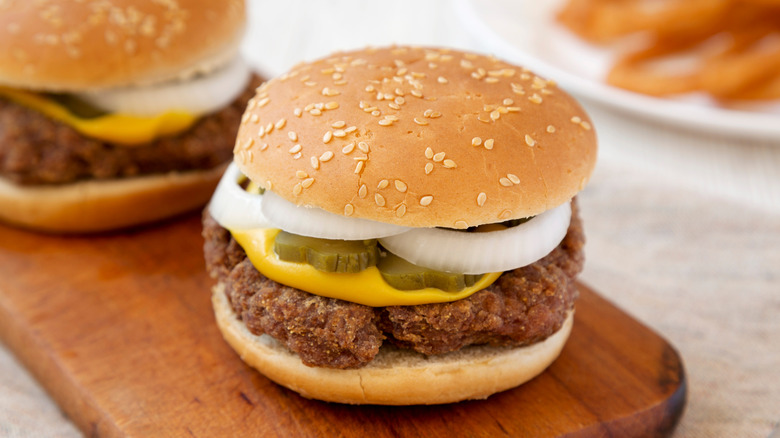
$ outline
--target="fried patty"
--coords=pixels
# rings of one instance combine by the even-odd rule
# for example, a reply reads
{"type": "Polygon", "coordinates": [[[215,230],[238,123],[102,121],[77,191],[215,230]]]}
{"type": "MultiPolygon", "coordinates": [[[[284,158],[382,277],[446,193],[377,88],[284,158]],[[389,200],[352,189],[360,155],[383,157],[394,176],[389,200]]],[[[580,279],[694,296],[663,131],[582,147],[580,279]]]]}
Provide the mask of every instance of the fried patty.
{"type": "Polygon", "coordinates": [[[225,291],[234,311],[252,333],[270,335],[298,354],[305,365],[334,368],[358,368],[371,362],[384,341],[428,355],[450,352],[472,344],[488,344],[498,346],[522,346],[544,340],[560,328],[578,295],[574,279],[582,269],[584,237],[576,203],[572,200],[572,220],[565,238],[549,255],[530,265],[506,272],[492,285],[464,299],[454,302],[407,306],[371,307],[336,299],[319,296],[280,284],[265,277],[256,270],[229,232],[214,221],[208,213],[204,212],[204,253],[209,274],[225,285],[225,291]]]}
{"type": "Polygon", "coordinates": [[[230,105],[219,111],[201,118],[188,130],[176,136],[161,138],[147,145],[128,147],[86,137],[68,125],[49,118],[38,112],[0,97],[0,176],[15,183],[26,185],[61,184],[90,179],[110,179],[176,171],[211,169],[232,159],[232,151],[240,120],[249,99],[254,96],[255,90],[262,82],[257,76],[253,76],[246,88],[230,105]]]}

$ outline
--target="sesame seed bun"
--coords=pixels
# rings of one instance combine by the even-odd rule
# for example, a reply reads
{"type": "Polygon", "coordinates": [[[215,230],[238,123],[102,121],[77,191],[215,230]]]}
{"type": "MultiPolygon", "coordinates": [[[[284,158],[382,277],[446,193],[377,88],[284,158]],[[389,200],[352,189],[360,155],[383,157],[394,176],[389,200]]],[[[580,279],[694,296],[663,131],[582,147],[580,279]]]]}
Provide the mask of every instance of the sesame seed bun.
{"type": "Polygon", "coordinates": [[[40,90],[69,91],[153,83],[191,75],[201,71],[209,71],[234,58],[244,27],[244,2],[240,0],[211,1],[207,0],[180,0],[176,2],[154,2],[139,0],[124,0],[118,5],[102,1],[90,0],[77,2],[60,0],[49,1],[7,0],[0,3],[0,85],[40,90]]]}
{"type": "Polygon", "coordinates": [[[216,186],[226,166],[222,165],[212,169],[151,175],[141,177],[106,180],[90,180],[64,185],[21,186],[0,178],[0,220],[23,227],[43,231],[61,233],[88,233],[117,229],[156,221],[195,209],[205,204],[216,186]]]}
{"type": "Polygon", "coordinates": [[[460,228],[535,215],[569,201],[588,181],[596,160],[596,136],[587,114],[576,101],[556,85],[523,68],[490,57],[442,49],[393,47],[334,54],[328,58],[298,65],[289,72],[266,83],[249,104],[240,128],[235,151],[235,162],[250,179],[296,204],[319,207],[332,213],[415,227],[438,226],[460,228]]]}
{"type": "Polygon", "coordinates": [[[383,346],[374,360],[363,368],[343,370],[304,366],[299,357],[267,335],[255,336],[236,318],[220,284],[213,289],[212,301],[218,326],[228,344],[239,354],[242,360],[272,380],[309,398],[340,403],[393,405],[436,404],[448,403],[471,399],[483,399],[495,393],[519,386],[537,376],[557,358],[569,336],[573,322],[573,311],[570,312],[559,330],[543,341],[524,347],[493,347],[484,345],[472,346],[444,355],[426,356],[406,350],[383,346]]]}

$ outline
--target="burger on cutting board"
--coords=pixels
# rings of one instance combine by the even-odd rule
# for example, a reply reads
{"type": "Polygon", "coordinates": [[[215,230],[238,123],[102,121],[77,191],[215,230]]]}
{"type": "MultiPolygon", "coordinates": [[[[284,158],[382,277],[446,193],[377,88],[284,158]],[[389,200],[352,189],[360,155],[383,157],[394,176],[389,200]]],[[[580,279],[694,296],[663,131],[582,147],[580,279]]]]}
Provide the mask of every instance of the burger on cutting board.
{"type": "Polygon", "coordinates": [[[230,159],[235,134],[247,102],[260,83],[237,54],[243,33],[245,14],[243,1],[182,0],[174,2],[127,0],[121,2],[52,0],[48,1],[7,0],[0,2],[0,220],[29,228],[53,232],[89,232],[109,230],[157,220],[205,205],[230,159]]]}
{"type": "Polygon", "coordinates": [[[571,330],[577,296],[575,277],[582,269],[584,236],[574,197],[587,183],[596,159],[596,136],[583,109],[554,83],[523,68],[486,56],[441,49],[394,47],[334,54],[325,59],[303,64],[261,86],[247,106],[234,148],[234,158],[204,214],[204,249],[208,270],[217,282],[212,298],[220,330],[242,359],[272,380],[310,398],[353,404],[434,404],[481,398],[514,387],[538,375],[558,356],[571,330]]]}

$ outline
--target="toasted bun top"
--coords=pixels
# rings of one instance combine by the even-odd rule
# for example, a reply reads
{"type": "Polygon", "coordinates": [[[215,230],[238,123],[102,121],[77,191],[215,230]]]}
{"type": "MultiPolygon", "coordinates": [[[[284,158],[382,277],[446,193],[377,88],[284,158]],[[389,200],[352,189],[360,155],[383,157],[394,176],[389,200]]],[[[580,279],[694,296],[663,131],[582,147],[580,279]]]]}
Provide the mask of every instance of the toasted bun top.
{"type": "Polygon", "coordinates": [[[552,83],[523,68],[490,57],[442,49],[395,47],[336,54],[316,62],[299,64],[289,72],[262,85],[245,112],[235,148],[235,162],[250,179],[299,205],[315,206],[339,214],[416,227],[441,226],[459,228],[536,215],[570,200],[588,181],[596,160],[596,136],[587,115],[574,99],[552,83]]]}
{"type": "Polygon", "coordinates": [[[34,1],[24,0],[0,0],[0,85],[55,91],[71,91],[158,82],[213,69],[234,56],[243,33],[245,13],[243,0],[188,0],[166,1],[122,0],[109,2],[98,0],[71,1],[65,0],[34,1]]]}

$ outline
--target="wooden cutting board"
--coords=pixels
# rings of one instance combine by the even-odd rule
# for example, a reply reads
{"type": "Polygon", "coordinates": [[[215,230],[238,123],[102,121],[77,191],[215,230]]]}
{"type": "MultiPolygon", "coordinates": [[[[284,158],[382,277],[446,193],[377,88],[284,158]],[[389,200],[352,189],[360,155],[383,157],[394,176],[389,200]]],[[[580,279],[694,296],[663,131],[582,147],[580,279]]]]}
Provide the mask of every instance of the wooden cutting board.
{"type": "Polygon", "coordinates": [[[75,423],[89,436],[342,436],[367,437],[414,436],[437,437],[468,436],[661,436],[670,432],[681,415],[686,400],[686,383],[682,362],[674,347],[582,284],[573,333],[559,359],[546,372],[524,386],[492,396],[486,400],[439,406],[386,407],[338,405],[309,400],[274,384],[243,364],[221,338],[209,306],[211,281],[204,271],[199,215],[195,214],[174,221],[134,231],[90,237],[60,237],[40,235],[0,226],[0,337],[32,372],[75,423]]]}

